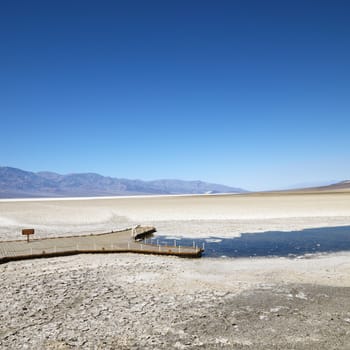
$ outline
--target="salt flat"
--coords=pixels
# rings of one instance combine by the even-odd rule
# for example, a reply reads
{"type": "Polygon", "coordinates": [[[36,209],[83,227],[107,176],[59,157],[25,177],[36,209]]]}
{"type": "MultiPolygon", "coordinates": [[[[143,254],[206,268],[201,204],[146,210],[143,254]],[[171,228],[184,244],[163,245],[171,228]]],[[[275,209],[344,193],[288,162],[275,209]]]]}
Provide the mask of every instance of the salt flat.
{"type": "MultiPolygon", "coordinates": [[[[194,349],[239,349],[250,350],[275,349],[344,350],[350,347],[350,264],[350,252],[342,252],[335,254],[316,255],[297,259],[280,258],[210,259],[206,258],[195,260],[167,257],[118,254],[93,256],[89,255],[13,262],[0,265],[0,277],[2,284],[2,298],[0,302],[0,349],[194,349]]],[[[287,230],[329,226],[350,225],[350,192],[270,193],[235,195],[144,197],[56,200],[0,201],[0,239],[18,239],[22,227],[35,227],[39,236],[52,236],[101,231],[126,227],[137,223],[155,225],[162,234],[193,236],[235,236],[245,232],[260,232],[270,230],[287,230]]]]}
{"type": "Polygon", "coordinates": [[[38,237],[108,231],[112,229],[121,229],[135,224],[150,225],[157,227],[159,233],[192,237],[218,236],[225,237],[233,237],[245,232],[260,232],[272,230],[288,231],[316,227],[350,225],[350,191],[341,192],[315,192],[263,193],[235,195],[168,196],[146,197],[132,197],[75,199],[29,200],[21,201],[9,200],[0,202],[0,239],[16,239],[22,227],[35,227],[38,237]]]}

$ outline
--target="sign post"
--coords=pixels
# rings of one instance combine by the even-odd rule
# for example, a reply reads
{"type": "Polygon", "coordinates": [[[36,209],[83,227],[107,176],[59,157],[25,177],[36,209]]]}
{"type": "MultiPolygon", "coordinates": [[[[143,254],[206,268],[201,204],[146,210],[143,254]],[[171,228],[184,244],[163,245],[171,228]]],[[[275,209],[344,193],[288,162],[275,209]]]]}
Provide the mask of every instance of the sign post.
{"type": "Polygon", "coordinates": [[[27,243],[29,243],[29,236],[34,234],[35,232],[35,230],[33,229],[22,229],[22,235],[26,235],[27,237],[27,243]]]}

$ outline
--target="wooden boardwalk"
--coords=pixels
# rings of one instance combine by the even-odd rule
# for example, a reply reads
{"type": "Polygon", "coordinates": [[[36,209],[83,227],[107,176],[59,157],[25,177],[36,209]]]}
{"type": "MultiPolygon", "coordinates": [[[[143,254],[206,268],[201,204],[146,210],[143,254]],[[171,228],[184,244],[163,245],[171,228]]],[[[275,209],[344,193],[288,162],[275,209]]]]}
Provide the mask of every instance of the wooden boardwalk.
{"type": "Polygon", "coordinates": [[[135,238],[141,238],[151,234],[156,231],[154,227],[144,227],[138,226],[137,228],[114,232],[91,235],[50,238],[38,239],[34,239],[27,243],[26,239],[15,241],[0,241],[0,264],[16,260],[20,260],[36,258],[53,257],[79,254],[84,253],[135,253],[165,255],[171,255],[190,258],[201,257],[203,250],[196,247],[169,246],[153,244],[145,244],[144,241],[135,241],[135,238]]]}

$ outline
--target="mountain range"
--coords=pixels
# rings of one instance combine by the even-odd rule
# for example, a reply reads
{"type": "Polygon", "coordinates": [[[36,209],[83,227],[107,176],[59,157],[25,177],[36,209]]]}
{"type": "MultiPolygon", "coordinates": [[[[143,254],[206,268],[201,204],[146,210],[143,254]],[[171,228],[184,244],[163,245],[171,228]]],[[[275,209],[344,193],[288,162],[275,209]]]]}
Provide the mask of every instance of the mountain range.
{"type": "Polygon", "coordinates": [[[201,181],[189,181],[166,179],[150,181],[134,180],[119,178],[107,177],[94,173],[86,173],[62,175],[52,172],[32,172],[10,167],[0,167],[0,198],[19,198],[42,197],[70,197],[132,195],[189,194],[224,193],[239,193],[248,192],[242,189],[218,184],[214,184],[201,181]]]}

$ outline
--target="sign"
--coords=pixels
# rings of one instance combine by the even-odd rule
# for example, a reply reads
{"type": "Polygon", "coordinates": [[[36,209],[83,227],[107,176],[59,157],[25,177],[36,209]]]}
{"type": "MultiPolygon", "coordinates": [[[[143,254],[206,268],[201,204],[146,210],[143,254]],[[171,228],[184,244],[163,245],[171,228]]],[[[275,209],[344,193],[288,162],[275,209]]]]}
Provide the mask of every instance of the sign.
{"type": "Polygon", "coordinates": [[[29,236],[34,234],[35,232],[35,230],[33,229],[22,229],[22,235],[26,235],[27,237],[27,242],[29,242],[29,236]]]}
{"type": "Polygon", "coordinates": [[[29,235],[34,234],[35,230],[33,229],[23,229],[22,231],[22,235],[29,235]]]}

